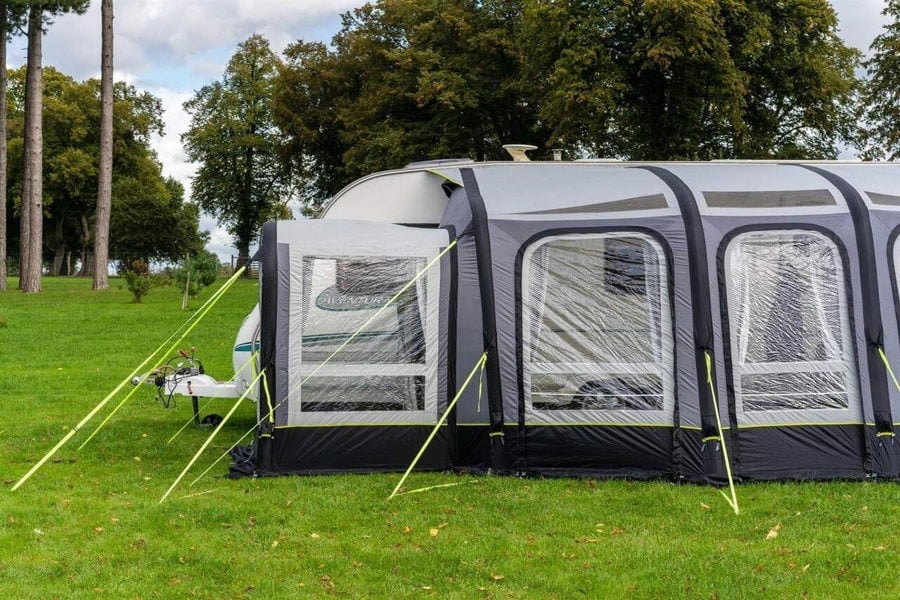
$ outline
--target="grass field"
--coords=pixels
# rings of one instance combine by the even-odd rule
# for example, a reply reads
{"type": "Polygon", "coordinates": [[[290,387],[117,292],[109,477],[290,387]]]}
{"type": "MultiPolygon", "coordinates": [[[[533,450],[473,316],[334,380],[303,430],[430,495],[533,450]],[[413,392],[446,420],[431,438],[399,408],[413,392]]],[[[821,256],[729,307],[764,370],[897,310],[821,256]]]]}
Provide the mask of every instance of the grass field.
{"type": "MultiPolygon", "coordinates": [[[[154,288],[142,304],[132,304],[129,292],[114,278],[109,292],[92,293],[88,279],[44,279],[45,292],[32,296],[13,291],[0,294],[0,470],[5,488],[0,493],[0,598],[302,597],[306,596],[504,598],[636,597],[739,598],[900,598],[900,486],[889,483],[750,484],[737,488],[743,514],[736,517],[715,489],[701,486],[564,479],[546,480],[414,473],[409,487],[451,482],[461,485],[385,501],[398,475],[348,476],[227,480],[223,463],[192,488],[190,475],[162,506],[157,502],[209,433],[190,426],[169,446],[165,441],[191,417],[189,400],[167,410],[156,403],[151,389],[141,390],[88,446],[78,452],[84,430],[15,494],[8,488],[123,378],[187,318],[175,288],[154,288]]],[[[196,347],[209,373],[223,377],[231,375],[230,350],[237,328],[259,293],[253,282],[240,281],[183,345],[196,347]]],[[[254,406],[247,402],[193,470],[198,473],[254,424],[254,406]]],[[[205,412],[226,413],[231,401],[217,399],[205,412]]],[[[211,294],[206,290],[194,308],[211,294]]]]}

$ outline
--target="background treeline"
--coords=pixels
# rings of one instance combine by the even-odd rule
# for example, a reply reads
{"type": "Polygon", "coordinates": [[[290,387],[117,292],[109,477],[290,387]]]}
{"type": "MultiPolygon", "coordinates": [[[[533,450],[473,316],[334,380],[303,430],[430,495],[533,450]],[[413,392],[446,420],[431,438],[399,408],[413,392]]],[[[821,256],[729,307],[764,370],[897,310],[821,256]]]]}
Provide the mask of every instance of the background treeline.
{"type": "MultiPolygon", "coordinates": [[[[110,227],[110,258],[126,266],[136,259],[178,261],[203,249],[207,238],[199,230],[199,210],[196,205],[184,202],[184,187],[174,179],[162,176],[161,167],[150,145],[151,134],[163,132],[162,107],[159,98],[118,81],[114,87],[114,101],[112,207],[110,227]]],[[[93,270],[93,242],[97,193],[100,119],[99,80],[77,81],[51,67],[43,67],[43,261],[51,275],[81,274],[90,275],[93,270]]],[[[22,186],[25,67],[9,71],[8,112],[8,185],[10,254],[14,261],[18,258],[22,186]]]]}
{"type": "MultiPolygon", "coordinates": [[[[240,46],[222,80],[202,90],[186,106],[194,121],[185,139],[188,154],[201,165],[196,199],[208,210],[235,224],[241,217],[225,204],[240,182],[259,203],[253,218],[270,216],[278,204],[263,197],[280,186],[279,199],[293,192],[309,212],[353,179],[368,173],[434,157],[505,158],[502,143],[530,143],[540,147],[532,156],[547,159],[551,148],[565,148],[568,157],[595,156],[642,160],[779,159],[829,159],[850,148],[868,160],[900,156],[900,71],[898,67],[900,0],[890,0],[885,12],[893,22],[874,43],[869,63],[839,38],[837,16],[828,0],[426,0],[380,0],[343,15],[342,28],[329,44],[299,41],[287,47],[282,58],[272,53],[265,39],[255,35],[240,46]],[[234,186],[220,181],[224,156],[236,169],[234,186]],[[250,160],[266,160],[266,177],[250,160]]],[[[243,229],[257,231],[259,220],[243,229]]]]}

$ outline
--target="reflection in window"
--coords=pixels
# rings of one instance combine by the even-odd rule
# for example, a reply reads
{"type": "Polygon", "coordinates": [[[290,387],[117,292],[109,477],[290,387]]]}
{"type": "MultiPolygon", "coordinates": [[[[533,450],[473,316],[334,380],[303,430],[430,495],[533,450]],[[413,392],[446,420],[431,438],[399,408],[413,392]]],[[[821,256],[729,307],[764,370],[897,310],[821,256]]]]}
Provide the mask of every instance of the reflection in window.
{"type": "Polygon", "coordinates": [[[608,410],[657,411],[671,410],[674,402],[672,328],[664,254],[658,243],[647,235],[629,233],[560,236],[543,240],[526,253],[523,274],[523,351],[526,392],[532,408],[539,411],[608,410]]]}
{"type": "Polygon", "coordinates": [[[301,359],[304,373],[311,373],[323,362],[328,363],[302,386],[301,411],[306,412],[422,410],[424,403],[425,323],[425,290],[423,278],[406,290],[388,306],[389,301],[425,266],[422,259],[383,257],[308,257],[303,258],[301,359]],[[359,330],[358,334],[348,342],[349,337],[359,330]]]}
{"type": "Polygon", "coordinates": [[[824,236],[813,232],[789,231],[749,233],[737,237],[727,249],[725,269],[735,393],[738,410],[747,412],[824,409],[847,409],[856,393],[856,379],[842,261],[836,245],[824,236]]]}

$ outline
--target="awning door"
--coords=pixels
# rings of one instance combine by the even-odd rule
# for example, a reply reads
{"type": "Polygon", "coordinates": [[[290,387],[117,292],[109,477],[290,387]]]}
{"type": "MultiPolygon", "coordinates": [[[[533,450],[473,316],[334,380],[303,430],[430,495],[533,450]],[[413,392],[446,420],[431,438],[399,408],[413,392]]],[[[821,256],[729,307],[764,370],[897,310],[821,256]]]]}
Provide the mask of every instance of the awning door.
{"type": "Polygon", "coordinates": [[[287,291],[279,291],[279,297],[288,296],[285,307],[280,301],[279,330],[279,353],[287,366],[287,426],[428,424],[436,422],[439,325],[440,261],[435,260],[449,242],[447,231],[376,223],[333,220],[296,221],[278,232],[280,289],[286,275],[289,283],[287,291]]]}

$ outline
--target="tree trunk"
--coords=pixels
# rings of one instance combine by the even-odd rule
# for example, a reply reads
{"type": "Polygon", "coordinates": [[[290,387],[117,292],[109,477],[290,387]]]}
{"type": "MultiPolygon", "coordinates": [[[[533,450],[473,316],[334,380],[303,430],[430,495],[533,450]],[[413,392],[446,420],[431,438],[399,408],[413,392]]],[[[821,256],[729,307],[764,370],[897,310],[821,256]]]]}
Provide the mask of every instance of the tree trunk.
{"type": "Polygon", "coordinates": [[[55,277],[61,275],[66,253],[66,246],[64,232],[65,221],[61,217],[56,223],[56,231],[52,242],[53,252],[53,258],[50,270],[49,275],[55,277]]]}
{"type": "Polygon", "coordinates": [[[98,191],[94,243],[94,256],[95,264],[92,288],[96,290],[104,290],[109,288],[108,278],[109,234],[111,203],[113,116],[113,0],[102,0],[101,9],[102,31],[101,84],[101,116],[98,191]]]}
{"type": "Polygon", "coordinates": [[[7,192],[7,72],[6,68],[7,44],[7,0],[0,0],[0,68],[0,109],[0,291],[5,291],[7,287],[7,192]]]}
{"type": "Polygon", "coordinates": [[[63,275],[63,270],[65,255],[65,245],[60,245],[55,248],[49,274],[52,277],[57,277],[63,275]]]}
{"type": "Polygon", "coordinates": [[[92,237],[89,221],[87,215],[83,214],[80,216],[82,231],[82,242],[81,265],[77,276],[82,277],[90,276],[94,271],[94,260],[91,241],[92,237]]]}
{"type": "Polygon", "coordinates": [[[42,6],[31,6],[29,12],[25,112],[23,195],[22,202],[24,208],[27,204],[28,239],[23,241],[23,250],[27,244],[27,251],[23,256],[21,271],[23,281],[22,290],[29,293],[39,292],[41,288],[43,234],[42,177],[42,6]]]}
{"type": "Polygon", "coordinates": [[[243,275],[243,277],[249,278],[250,275],[249,270],[249,259],[250,235],[246,233],[239,233],[236,240],[237,244],[238,254],[236,265],[236,268],[247,267],[247,269],[243,275]]]}

